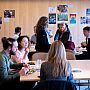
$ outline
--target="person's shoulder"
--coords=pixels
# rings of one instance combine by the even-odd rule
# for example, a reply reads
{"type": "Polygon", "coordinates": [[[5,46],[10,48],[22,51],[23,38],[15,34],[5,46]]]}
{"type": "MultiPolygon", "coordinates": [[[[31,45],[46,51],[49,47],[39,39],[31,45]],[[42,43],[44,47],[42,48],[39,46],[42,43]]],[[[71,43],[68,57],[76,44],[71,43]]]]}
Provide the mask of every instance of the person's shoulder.
{"type": "Polygon", "coordinates": [[[14,39],[18,39],[19,36],[15,34],[13,36],[14,39]]]}
{"type": "Polygon", "coordinates": [[[44,62],[43,61],[42,66],[46,66],[48,63],[49,62],[44,62]]]}
{"type": "Polygon", "coordinates": [[[34,34],[30,37],[33,38],[37,36],[34,34]]]}

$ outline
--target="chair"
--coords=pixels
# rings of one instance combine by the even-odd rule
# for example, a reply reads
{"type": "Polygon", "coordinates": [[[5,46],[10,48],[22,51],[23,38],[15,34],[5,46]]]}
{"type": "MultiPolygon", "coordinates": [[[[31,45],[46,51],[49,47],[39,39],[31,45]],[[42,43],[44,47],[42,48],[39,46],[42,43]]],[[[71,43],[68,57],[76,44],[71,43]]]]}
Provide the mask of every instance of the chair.
{"type": "Polygon", "coordinates": [[[36,86],[32,87],[34,88],[30,90],[77,90],[76,87],[72,82],[64,80],[46,80],[44,81],[38,82],[36,86]]]}
{"type": "Polygon", "coordinates": [[[37,59],[41,59],[43,62],[43,60],[47,60],[47,57],[48,53],[40,52],[38,52],[32,55],[32,62],[33,60],[36,61],[37,59]]]}
{"type": "Polygon", "coordinates": [[[67,60],[76,60],[75,53],[75,52],[69,49],[66,49],[66,54],[67,60]]]}

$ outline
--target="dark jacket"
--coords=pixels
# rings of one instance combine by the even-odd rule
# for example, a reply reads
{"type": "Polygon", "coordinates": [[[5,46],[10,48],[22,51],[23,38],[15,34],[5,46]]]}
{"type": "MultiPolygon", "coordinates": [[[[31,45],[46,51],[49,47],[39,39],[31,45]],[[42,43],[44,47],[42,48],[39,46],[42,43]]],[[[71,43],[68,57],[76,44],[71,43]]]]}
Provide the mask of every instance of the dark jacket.
{"type": "Polygon", "coordinates": [[[90,38],[88,38],[88,43],[86,48],[87,50],[87,52],[90,56],[90,38]]]}
{"type": "Polygon", "coordinates": [[[48,52],[48,51],[50,47],[50,45],[48,41],[47,35],[45,31],[46,30],[42,30],[38,32],[40,33],[37,34],[37,41],[35,42],[37,42],[35,47],[36,51],[43,52],[48,52]]]}
{"type": "Polygon", "coordinates": [[[65,44],[68,40],[70,36],[70,31],[67,31],[63,32],[63,33],[58,30],[57,29],[54,39],[54,41],[58,40],[56,41],[60,40],[65,44]]]}
{"type": "Polygon", "coordinates": [[[75,85],[71,82],[70,81],[58,80],[44,80],[46,81],[42,81],[37,84],[32,90],[77,90],[75,85]]]}

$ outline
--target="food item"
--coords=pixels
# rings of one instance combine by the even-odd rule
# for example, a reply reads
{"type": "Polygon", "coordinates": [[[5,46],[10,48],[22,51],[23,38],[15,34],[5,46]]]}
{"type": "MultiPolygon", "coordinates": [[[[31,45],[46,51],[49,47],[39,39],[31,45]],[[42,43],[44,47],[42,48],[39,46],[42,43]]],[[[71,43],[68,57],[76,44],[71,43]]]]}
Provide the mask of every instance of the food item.
{"type": "Polygon", "coordinates": [[[36,70],[32,68],[33,69],[29,69],[29,72],[28,70],[27,74],[31,74],[35,72],[36,70]]]}
{"type": "Polygon", "coordinates": [[[34,62],[28,62],[28,64],[32,65],[36,65],[35,64],[34,62]]]}

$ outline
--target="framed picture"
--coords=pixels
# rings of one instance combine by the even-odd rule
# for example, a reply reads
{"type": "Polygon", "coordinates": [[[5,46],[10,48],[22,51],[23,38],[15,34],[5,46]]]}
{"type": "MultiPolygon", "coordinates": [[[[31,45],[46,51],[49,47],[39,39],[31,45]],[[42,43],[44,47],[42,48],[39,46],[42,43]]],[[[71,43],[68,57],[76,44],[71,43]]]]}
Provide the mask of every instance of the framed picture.
{"type": "Polygon", "coordinates": [[[56,24],[56,13],[50,13],[49,16],[49,24],[56,24]]]}
{"type": "Polygon", "coordinates": [[[58,5],[57,8],[58,11],[62,13],[67,13],[68,11],[68,5],[58,5]]]}
{"type": "Polygon", "coordinates": [[[76,14],[70,14],[70,24],[76,24],[76,14]]]}
{"type": "Polygon", "coordinates": [[[68,14],[60,13],[61,14],[57,14],[57,20],[60,21],[68,21],[68,14]]]}
{"type": "Polygon", "coordinates": [[[86,10],[86,16],[90,16],[90,8],[89,8],[87,9],[86,10]]]}
{"type": "Polygon", "coordinates": [[[5,10],[4,13],[4,18],[15,18],[15,10],[5,10]]]}

